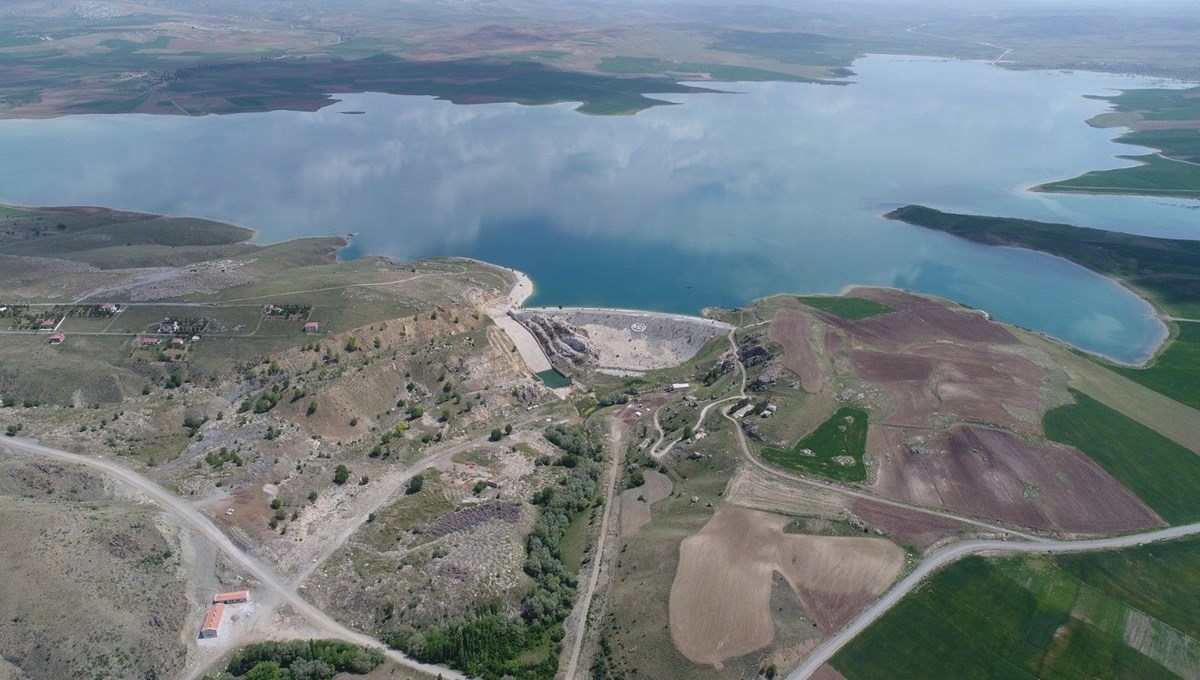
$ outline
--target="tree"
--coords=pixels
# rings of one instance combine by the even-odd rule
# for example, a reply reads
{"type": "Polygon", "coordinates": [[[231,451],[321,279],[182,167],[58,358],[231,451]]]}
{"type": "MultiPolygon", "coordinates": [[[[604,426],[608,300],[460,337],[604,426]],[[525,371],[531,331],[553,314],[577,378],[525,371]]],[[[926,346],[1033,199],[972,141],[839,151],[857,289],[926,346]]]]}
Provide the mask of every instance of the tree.
{"type": "Polygon", "coordinates": [[[695,434],[693,426],[688,425],[683,428],[683,439],[688,440],[692,440],[695,434]]]}
{"type": "Polygon", "coordinates": [[[411,405],[406,410],[407,415],[409,420],[415,420],[423,417],[425,411],[423,407],[415,405],[411,405]]]}
{"type": "Polygon", "coordinates": [[[309,416],[313,415],[317,410],[318,406],[316,400],[311,401],[307,408],[306,415],[309,416]]]}
{"type": "Polygon", "coordinates": [[[344,464],[340,464],[336,467],[333,479],[334,483],[338,485],[342,485],[350,478],[350,471],[344,464]]]}
{"type": "Polygon", "coordinates": [[[513,426],[510,424],[506,424],[504,428],[504,431],[505,435],[511,435],[511,434],[513,430],[513,426]]]}
{"type": "Polygon", "coordinates": [[[495,442],[501,440],[503,436],[503,432],[498,428],[492,430],[489,437],[489,441],[495,442]]]}
{"type": "Polygon", "coordinates": [[[409,480],[406,490],[406,494],[410,495],[418,493],[422,490],[424,482],[424,476],[418,473],[409,480]]]}
{"type": "Polygon", "coordinates": [[[351,336],[347,341],[345,347],[345,352],[353,352],[358,349],[358,345],[357,338],[351,336]]]}
{"type": "Polygon", "coordinates": [[[630,487],[633,488],[639,487],[645,484],[645,480],[643,472],[639,469],[635,469],[630,474],[630,487]]]}

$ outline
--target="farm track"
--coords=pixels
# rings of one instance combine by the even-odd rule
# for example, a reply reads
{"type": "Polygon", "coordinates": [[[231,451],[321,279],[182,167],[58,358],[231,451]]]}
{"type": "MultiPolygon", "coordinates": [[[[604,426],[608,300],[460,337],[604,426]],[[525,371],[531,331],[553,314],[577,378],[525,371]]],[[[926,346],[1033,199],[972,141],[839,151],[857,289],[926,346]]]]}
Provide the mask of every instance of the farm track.
{"type": "Polygon", "coordinates": [[[610,422],[610,446],[613,452],[613,458],[606,487],[604,510],[597,544],[593,553],[592,568],[586,592],[581,601],[581,606],[574,636],[570,658],[564,680],[574,680],[585,637],[591,604],[599,581],[606,543],[608,536],[613,502],[618,474],[621,464],[622,443],[619,423],[615,419],[610,422]]]}
{"type": "MultiPolygon", "coordinates": [[[[188,503],[142,475],[110,460],[67,452],[21,438],[9,438],[2,441],[5,447],[20,455],[45,458],[94,468],[129,485],[148,496],[166,512],[175,516],[206,537],[218,549],[260,581],[261,585],[284,604],[288,605],[324,635],[380,650],[391,660],[403,666],[426,674],[459,680],[466,680],[466,676],[447,668],[420,663],[368,636],[346,627],[303,598],[281,577],[267,565],[238,546],[211,521],[188,503]]],[[[200,669],[194,669],[191,675],[195,676],[200,669]]]]}

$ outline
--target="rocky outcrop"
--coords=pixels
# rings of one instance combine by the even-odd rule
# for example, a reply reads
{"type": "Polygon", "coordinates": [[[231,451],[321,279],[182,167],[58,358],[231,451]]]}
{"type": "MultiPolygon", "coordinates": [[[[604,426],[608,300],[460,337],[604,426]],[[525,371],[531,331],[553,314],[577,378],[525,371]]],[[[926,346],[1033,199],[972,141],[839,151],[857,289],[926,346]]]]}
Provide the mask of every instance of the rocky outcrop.
{"type": "Polygon", "coordinates": [[[583,335],[572,325],[562,320],[539,314],[512,316],[531,332],[546,351],[552,363],[561,362],[569,366],[594,366],[597,362],[597,354],[587,337],[583,335]]]}

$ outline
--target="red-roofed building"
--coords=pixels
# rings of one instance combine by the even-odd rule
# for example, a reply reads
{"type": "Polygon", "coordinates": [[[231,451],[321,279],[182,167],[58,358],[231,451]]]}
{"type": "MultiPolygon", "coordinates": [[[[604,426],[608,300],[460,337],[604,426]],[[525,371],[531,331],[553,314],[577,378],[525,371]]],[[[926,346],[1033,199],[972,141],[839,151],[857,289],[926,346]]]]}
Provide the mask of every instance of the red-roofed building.
{"type": "Polygon", "coordinates": [[[205,616],[200,633],[200,638],[210,638],[217,637],[222,621],[226,605],[218,603],[212,605],[208,610],[205,616]]]}
{"type": "Polygon", "coordinates": [[[49,339],[49,344],[53,345],[57,345],[62,343],[65,338],[65,334],[61,333],[56,333],[51,335],[49,339]]]}
{"type": "Polygon", "coordinates": [[[117,305],[113,303],[103,303],[99,305],[99,310],[105,313],[112,314],[117,311],[117,305]]]}
{"type": "Polygon", "coordinates": [[[141,345],[146,346],[156,346],[161,344],[162,339],[157,336],[143,336],[141,339],[141,345]]]}
{"type": "Polygon", "coordinates": [[[242,590],[215,594],[213,599],[213,603],[228,604],[246,603],[249,598],[249,590],[242,590]]]}
{"type": "Polygon", "coordinates": [[[319,331],[319,323],[314,321],[306,322],[303,329],[304,333],[315,333],[319,331]]]}

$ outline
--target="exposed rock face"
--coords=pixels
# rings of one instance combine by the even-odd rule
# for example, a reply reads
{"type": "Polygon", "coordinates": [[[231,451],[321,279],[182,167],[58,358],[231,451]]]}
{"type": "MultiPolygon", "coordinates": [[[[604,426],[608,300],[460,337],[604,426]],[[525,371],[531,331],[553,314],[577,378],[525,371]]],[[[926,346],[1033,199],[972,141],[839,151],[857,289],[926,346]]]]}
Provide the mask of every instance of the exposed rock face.
{"type": "Polygon", "coordinates": [[[597,362],[597,353],[592,347],[590,341],[573,326],[565,321],[540,314],[513,316],[532,333],[547,352],[552,362],[558,360],[572,366],[594,366],[597,362]]]}
{"type": "Polygon", "coordinates": [[[764,344],[762,334],[754,334],[747,337],[738,347],[738,354],[740,359],[747,368],[770,361],[774,355],[764,344]]]}
{"type": "Polygon", "coordinates": [[[544,392],[544,388],[538,383],[528,380],[523,380],[513,388],[513,394],[524,406],[531,406],[539,402],[544,392]]]}
{"type": "Polygon", "coordinates": [[[756,441],[764,443],[767,441],[757,426],[748,421],[744,420],[742,422],[742,427],[747,436],[756,441]]]}
{"type": "Polygon", "coordinates": [[[773,364],[768,366],[753,380],[748,383],[747,388],[749,391],[758,392],[764,391],[771,385],[775,384],[782,375],[784,370],[777,364],[773,364]]]}

